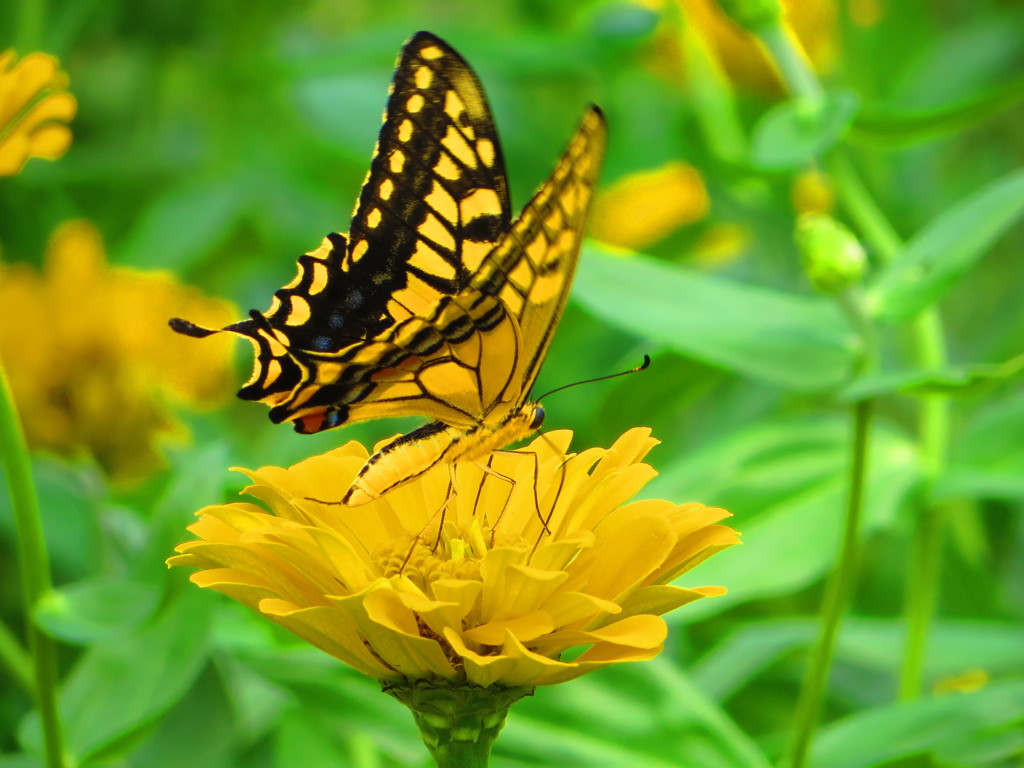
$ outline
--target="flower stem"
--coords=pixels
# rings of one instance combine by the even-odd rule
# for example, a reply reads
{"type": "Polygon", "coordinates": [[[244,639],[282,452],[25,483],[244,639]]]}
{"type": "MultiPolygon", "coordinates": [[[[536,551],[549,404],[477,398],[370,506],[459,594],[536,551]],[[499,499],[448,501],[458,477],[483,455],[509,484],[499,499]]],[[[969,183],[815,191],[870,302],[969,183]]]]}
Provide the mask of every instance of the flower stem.
{"type": "Polygon", "coordinates": [[[423,740],[439,768],[486,768],[493,743],[503,727],[508,710],[515,701],[524,696],[532,694],[533,686],[506,688],[493,687],[487,688],[468,684],[442,683],[434,684],[421,680],[405,684],[384,682],[383,690],[403,703],[411,710],[423,740]]]}
{"type": "Polygon", "coordinates": [[[802,106],[805,113],[809,116],[817,115],[825,105],[824,92],[815,74],[808,65],[802,52],[798,48],[781,22],[776,22],[759,30],[757,35],[778,69],[780,75],[788,91],[802,106]]]}
{"type": "Polygon", "coordinates": [[[15,635],[4,625],[0,623],[0,662],[8,671],[16,682],[25,690],[31,694],[33,690],[33,671],[31,659],[15,635]]]}
{"type": "Polygon", "coordinates": [[[34,621],[33,612],[39,601],[51,588],[49,560],[44,537],[28,451],[4,369],[0,363],[0,452],[9,488],[16,528],[24,611],[34,681],[33,692],[41,718],[48,768],[61,768],[65,766],[57,701],[57,672],[56,649],[52,639],[41,631],[34,621]]]}
{"type": "MultiPolygon", "coordinates": [[[[921,691],[928,633],[934,614],[939,589],[945,510],[943,506],[930,501],[930,491],[935,482],[944,473],[949,437],[950,403],[948,396],[934,394],[923,396],[920,402],[918,428],[925,503],[918,509],[911,555],[911,566],[906,588],[904,610],[907,632],[899,682],[899,699],[905,701],[916,699],[921,691]]],[[[940,369],[947,361],[943,328],[937,308],[931,307],[920,314],[912,324],[917,364],[924,369],[940,369]]]]}
{"type": "Polygon", "coordinates": [[[855,170],[846,152],[838,150],[830,154],[826,167],[833,179],[840,199],[844,208],[856,227],[882,263],[888,263],[895,259],[903,246],[901,239],[879,208],[855,170]]]}
{"type": "MultiPolygon", "coordinates": [[[[933,394],[921,397],[918,415],[918,434],[925,502],[917,511],[904,604],[904,615],[907,631],[899,682],[899,699],[911,700],[920,695],[928,633],[937,602],[945,512],[942,507],[928,501],[928,491],[944,471],[949,438],[950,402],[946,395],[933,394]]],[[[904,243],[880,210],[844,154],[833,153],[830,166],[842,204],[880,259],[886,264],[898,257],[904,243]]],[[[910,328],[916,363],[921,369],[934,370],[943,367],[947,359],[942,320],[937,308],[933,306],[920,313],[913,321],[910,328]]]]}
{"type": "Polygon", "coordinates": [[[859,549],[859,536],[868,454],[869,438],[874,407],[874,400],[859,401],[853,406],[851,452],[845,514],[845,522],[838,564],[827,583],[822,609],[822,619],[817,640],[812,655],[809,670],[802,687],[796,709],[793,740],[790,750],[788,765],[792,768],[801,768],[805,764],[815,728],[819,719],[834,653],[836,637],[855,582],[859,549]]]}

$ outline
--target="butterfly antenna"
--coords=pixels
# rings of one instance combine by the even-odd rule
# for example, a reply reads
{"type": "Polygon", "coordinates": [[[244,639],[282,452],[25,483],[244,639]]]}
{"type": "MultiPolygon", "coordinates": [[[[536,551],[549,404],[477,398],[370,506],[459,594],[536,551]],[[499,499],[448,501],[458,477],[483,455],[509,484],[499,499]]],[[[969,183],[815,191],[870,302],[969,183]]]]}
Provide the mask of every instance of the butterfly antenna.
{"type": "Polygon", "coordinates": [[[559,391],[580,385],[601,381],[635,373],[645,370],[650,366],[651,360],[649,356],[645,353],[643,363],[629,370],[585,380],[575,382],[558,387],[549,391],[540,397],[536,399],[538,402],[559,391]]]}

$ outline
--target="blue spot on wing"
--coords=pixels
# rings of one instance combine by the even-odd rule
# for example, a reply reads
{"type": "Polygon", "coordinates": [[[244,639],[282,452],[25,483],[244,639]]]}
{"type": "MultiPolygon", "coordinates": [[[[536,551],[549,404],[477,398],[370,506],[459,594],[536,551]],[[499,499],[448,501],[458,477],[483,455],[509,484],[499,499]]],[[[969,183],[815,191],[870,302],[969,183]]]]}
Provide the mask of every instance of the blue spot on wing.
{"type": "Polygon", "coordinates": [[[331,339],[327,336],[320,335],[313,338],[312,343],[312,348],[316,351],[329,351],[331,348],[331,339]]]}

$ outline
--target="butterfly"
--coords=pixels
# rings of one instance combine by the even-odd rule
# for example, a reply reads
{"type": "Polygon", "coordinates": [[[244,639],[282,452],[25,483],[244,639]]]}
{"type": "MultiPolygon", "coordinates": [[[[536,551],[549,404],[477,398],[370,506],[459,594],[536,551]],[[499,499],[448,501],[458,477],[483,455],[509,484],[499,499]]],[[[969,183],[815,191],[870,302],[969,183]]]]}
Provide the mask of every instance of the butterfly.
{"type": "MultiPolygon", "coordinates": [[[[540,429],[545,411],[529,397],[567,300],[606,143],[606,124],[599,108],[590,105],[554,170],[515,220],[512,216],[504,163],[494,122],[484,92],[473,70],[452,47],[431,33],[419,32],[405,44],[399,58],[375,151],[347,235],[329,234],[318,248],[298,258],[298,276],[275,293],[271,308],[221,329],[251,339],[257,352],[252,376],[239,392],[239,397],[268,404],[273,422],[292,421],[299,433],[310,434],[352,422],[391,416],[424,415],[432,421],[393,440],[370,457],[342,501],[350,507],[365,503],[441,464],[477,460],[540,429]]],[[[217,332],[175,317],[170,324],[175,331],[200,338],[217,332]]]]}

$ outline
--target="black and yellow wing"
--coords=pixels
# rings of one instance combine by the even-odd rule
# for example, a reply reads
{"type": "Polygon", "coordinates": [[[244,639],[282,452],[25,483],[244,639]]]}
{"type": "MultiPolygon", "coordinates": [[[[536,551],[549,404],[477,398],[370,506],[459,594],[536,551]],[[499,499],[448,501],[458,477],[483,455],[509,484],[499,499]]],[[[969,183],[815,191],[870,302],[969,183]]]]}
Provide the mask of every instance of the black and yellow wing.
{"type": "MultiPolygon", "coordinates": [[[[605,123],[597,107],[589,108],[554,171],[514,222],[511,218],[505,171],[497,135],[482,88],[469,66],[452,48],[429,33],[417,33],[402,50],[375,153],[347,235],[329,234],[319,248],[300,257],[297,278],[276,293],[270,310],[221,329],[248,337],[256,346],[254,373],[238,395],[268,404],[273,421],[293,421],[298,432],[310,433],[370,418],[419,414],[435,421],[393,442],[368,462],[347,499],[357,504],[411,479],[438,462],[474,459],[538,428],[543,411],[527,401],[566,303],[605,146],[605,123]]],[[[213,332],[176,318],[172,328],[199,337],[213,332]]]]}
{"type": "MultiPolygon", "coordinates": [[[[313,409],[332,407],[330,418],[320,422],[323,429],[352,420],[344,406],[368,397],[376,388],[372,377],[404,354],[389,347],[370,353],[359,346],[384,334],[402,342],[409,334],[405,321],[432,321],[441,298],[458,293],[511,225],[505,168],[496,132],[482,88],[469,66],[451,47],[430,33],[420,32],[406,44],[400,56],[374,156],[355,209],[349,235],[329,234],[318,248],[300,257],[296,279],[275,293],[271,309],[222,329],[250,338],[257,348],[253,376],[239,392],[241,398],[267,403],[274,421],[295,420],[300,431],[309,431],[315,421],[302,418],[313,409]]],[[[173,329],[199,337],[213,332],[175,318],[173,329]]],[[[389,415],[423,412],[402,399],[389,415]]]]}
{"type": "MultiPolygon", "coordinates": [[[[606,144],[606,126],[600,110],[593,106],[586,111],[577,130],[553,172],[472,277],[467,288],[444,303],[461,307],[495,308],[493,317],[459,342],[435,353],[404,384],[426,403],[443,403],[449,415],[433,415],[438,420],[393,441],[370,458],[344,499],[353,506],[372,500],[420,475],[439,463],[476,460],[535,431],[544,419],[541,405],[529,402],[530,393],[551,342],[566,303],[577,263],[588,214],[606,144]],[[452,417],[452,413],[471,415],[470,419],[452,417]]],[[[449,313],[448,320],[475,316],[472,311],[449,313]]],[[[443,321],[430,324],[440,336],[448,326],[443,321]]]]}

